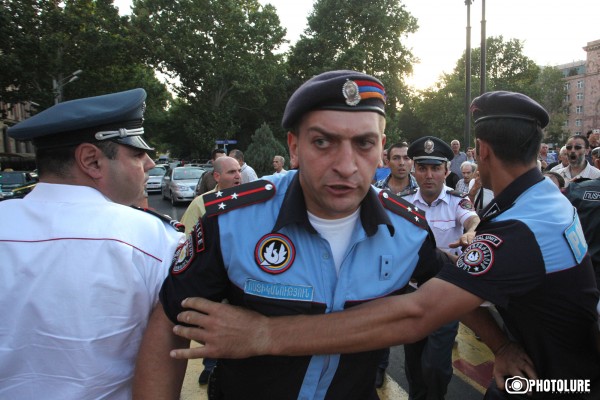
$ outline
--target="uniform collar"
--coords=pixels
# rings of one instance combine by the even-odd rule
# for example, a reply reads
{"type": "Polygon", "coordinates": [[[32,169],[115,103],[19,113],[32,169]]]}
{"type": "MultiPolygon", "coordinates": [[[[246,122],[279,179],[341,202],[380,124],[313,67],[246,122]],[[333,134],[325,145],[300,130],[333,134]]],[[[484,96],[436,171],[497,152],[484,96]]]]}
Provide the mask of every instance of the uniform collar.
{"type": "MultiPolygon", "coordinates": [[[[318,233],[309,222],[303,192],[299,180],[300,171],[295,175],[287,190],[279,212],[277,220],[273,228],[272,232],[276,232],[280,230],[285,226],[292,224],[297,224],[305,228],[309,233],[318,233]]],[[[373,236],[377,231],[379,225],[387,225],[391,235],[394,235],[395,230],[387,214],[378,198],[375,189],[371,188],[361,203],[360,218],[362,226],[368,236],[373,236]]]]}
{"type": "Polygon", "coordinates": [[[479,213],[481,221],[489,220],[499,215],[503,212],[511,208],[518,197],[529,188],[543,180],[544,178],[542,174],[537,167],[534,167],[517,178],[511,183],[483,209],[479,213]]]}

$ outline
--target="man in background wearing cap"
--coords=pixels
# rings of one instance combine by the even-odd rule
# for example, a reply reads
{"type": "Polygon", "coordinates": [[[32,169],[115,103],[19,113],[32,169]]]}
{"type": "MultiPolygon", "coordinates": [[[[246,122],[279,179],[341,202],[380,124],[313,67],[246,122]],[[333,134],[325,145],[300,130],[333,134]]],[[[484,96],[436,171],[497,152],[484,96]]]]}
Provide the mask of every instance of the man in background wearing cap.
{"type": "Polygon", "coordinates": [[[153,150],[141,138],[145,90],[135,90],[60,103],[10,128],[7,134],[18,140],[34,140],[40,182],[24,199],[0,202],[0,253],[2,257],[0,272],[0,300],[4,321],[0,340],[0,399],[130,399],[135,359],[148,318],[158,299],[158,290],[167,273],[172,256],[183,235],[157,217],[130,207],[142,199],[146,172],[155,165],[146,152],[153,150]]]}
{"type": "MultiPolygon", "coordinates": [[[[403,293],[410,279],[421,283],[433,276],[450,257],[437,251],[423,216],[410,210],[412,206],[388,191],[378,192],[370,185],[385,142],[385,92],[382,84],[372,76],[352,71],[332,71],[317,76],[304,83],[288,100],[282,124],[288,130],[289,156],[298,163],[298,170],[225,190],[217,197],[205,200],[207,213],[195,227],[185,247],[179,253],[161,292],[162,306],[153,315],[141,348],[134,386],[134,398],[177,398],[186,364],[169,357],[169,351],[190,343],[173,334],[178,314],[185,310],[182,301],[191,296],[203,296],[218,302],[225,298],[232,304],[273,316],[334,313],[378,297],[403,293]]],[[[242,360],[219,360],[211,376],[208,390],[211,397],[227,399],[376,399],[375,378],[381,350],[346,355],[334,354],[297,357],[254,357],[242,360]]],[[[309,328],[301,333],[308,338],[312,336],[309,328]]]]}
{"type": "MultiPolygon", "coordinates": [[[[578,380],[579,384],[588,383],[589,390],[566,394],[566,398],[600,399],[600,360],[594,338],[598,335],[596,306],[599,297],[590,260],[575,210],[554,184],[543,177],[535,163],[549,115],[540,105],[525,95],[509,92],[488,92],[474,99],[471,109],[474,118],[478,165],[483,186],[493,190],[495,197],[482,212],[476,236],[454,265],[445,265],[440,273],[411,294],[378,299],[343,312],[317,316],[271,318],[199,298],[187,299],[184,306],[198,310],[181,313],[180,319],[193,326],[176,326],[177,334],[205,343],[203,348],[179,349],[172,352],[173,357],[246,357],[261,354],[311,354],[361,351],[418,340],[446,322],[459,318],[471,310],[483,311],[481,305],[486,299],[495,305],[512,336],[531,358],[533,365],[524,355],[512,356],[515,345],[508,341],[498,346],[489,341],[497,336],[486,329],[476,329],[479,335],[495,354],[494,374],[496,385],[523,394],[523,387],[529,388],[529,381],[517,380],[523,386],[513,385],[515,376],[545,379],[542,386],[547,386],[551,380],[578,380]]],[[[533,398],[557,398],[565,393],[542,392],[537,384],[533,389],[533,398]]],[[[499,398],[519,398],[492,387],[487,392],[499,398]]]]}
{"type": "MultiPolygon", "coordinates": [[[[437,248],[452,254],[460,255],[460,247],[465,247],[472,242],[479,219],[470,200],[463,194],[445,185],[445,181],[449,172],[448,161],[454,157],[453,149],[442,140],[431,136],[427,136],[414,141],[408,148],[407,155],[413,160],[415,167],[415,177],[419,187],[405,194],[403,198],[425,212],[427,221],[434,235],[437,248]]],[[[414,399],[444,399],[448,385],[453,375],[452,360],[452,351],[458,328],[458,321],[455,320],[441,327],[420,341],[404,346],[406,378],[409,384],[409,398],[414,399]]]]}

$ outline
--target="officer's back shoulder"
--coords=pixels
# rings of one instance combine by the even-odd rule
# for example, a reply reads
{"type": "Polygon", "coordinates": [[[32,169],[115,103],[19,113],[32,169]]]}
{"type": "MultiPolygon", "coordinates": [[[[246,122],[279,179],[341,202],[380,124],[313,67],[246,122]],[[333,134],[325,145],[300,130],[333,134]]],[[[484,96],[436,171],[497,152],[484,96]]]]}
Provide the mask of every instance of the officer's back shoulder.
{"type": "Polygon", "coordinates": [[[427,230],[428,226],[425,215],[425,211],[418,208],[418,207],[402,198],[401,196],[397,195],[386,189],[379,192],[378,197],[384,207],[385,208],[393,213],[402,217],[421,228],[427,230]]]}
{"type": "Polygon", "coordinates": [[[213,216],[225,213],[233,210],[268,201],[275,195],[276,191],[275,184],[268,180],[264,179],[260,179],[248,183],[204,195],[204,204],[207,217],[213,216]]]}
{"type": "Polygon", "coordinates": [[[153,216],[170,225],[174,229],[179,232],[185,232],[185,226],[178,221],[170,217],[169,215],[160,213],[155,210],[148,208],[144,208],[132,205],[131,207],[136,210],[141,211],[153,216]]]}

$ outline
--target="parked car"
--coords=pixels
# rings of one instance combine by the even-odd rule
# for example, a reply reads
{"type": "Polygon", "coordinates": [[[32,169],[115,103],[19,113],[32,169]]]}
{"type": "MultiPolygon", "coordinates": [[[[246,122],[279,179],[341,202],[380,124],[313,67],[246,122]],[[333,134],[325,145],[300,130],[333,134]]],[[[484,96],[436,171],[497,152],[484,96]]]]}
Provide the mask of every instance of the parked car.
{"type": "Polygon", "coordinates": [[[163,178],[161,185],[161,191],[163,199],[170,199],[172,204],[175,205],[180,202],[189,201],[193,200],[195,196],[195,187],[205,171],[204,169],[196,167],[175,167],[168,171],[163,178]]]}
{"type": "Polygon", "coordinates": [[[27,171],[0,171],[0,200],[4,200],[23,197],[33,189],[38,181],[37,174],[27,171]]]}
{"type": "Polygon", "coordinates": [[[162,165],[156,165],[155,167],[148,171],[149,177],[145,184],[145,188],[147,193],[156,192],[161,192],[161,186],[162,180],[167,171],[166,166],[162,165]]]}

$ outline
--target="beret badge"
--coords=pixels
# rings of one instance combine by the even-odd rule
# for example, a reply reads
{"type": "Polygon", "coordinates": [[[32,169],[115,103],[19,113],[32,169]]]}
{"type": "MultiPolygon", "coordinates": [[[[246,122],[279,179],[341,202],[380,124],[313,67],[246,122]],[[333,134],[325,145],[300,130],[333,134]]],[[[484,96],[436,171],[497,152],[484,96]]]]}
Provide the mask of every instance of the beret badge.
{"type": "Polygon", "coordinates": [[[347,80],[344,84],[342,88],[342,92],[344,96],[346,104],[350,106],[354,106],[358,105],[361,100],[358,84],[351,80],[347,80]]]}
{"type": "Polygon", "coordinates": [[[429,154],[433,153],[435,145],[433,141],[431,140],[426,140],[424,143],[424,152],[428,154],[429,154]]]}

